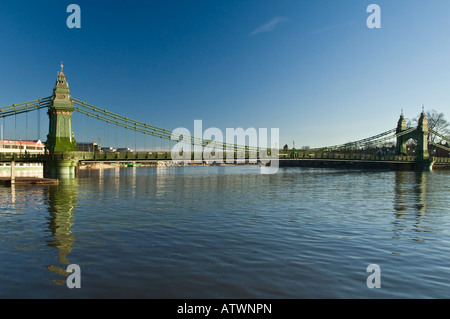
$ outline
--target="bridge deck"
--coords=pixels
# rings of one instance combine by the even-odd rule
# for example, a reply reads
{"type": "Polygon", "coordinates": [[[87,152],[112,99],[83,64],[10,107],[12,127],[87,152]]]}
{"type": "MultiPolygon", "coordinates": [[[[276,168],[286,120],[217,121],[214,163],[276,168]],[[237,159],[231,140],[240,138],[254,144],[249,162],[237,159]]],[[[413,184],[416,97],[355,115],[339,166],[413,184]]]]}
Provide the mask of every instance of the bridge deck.
{"type": "MultiPolygon", "coordinates": [[[[0,153],[0,162],[9,162],[13,161],[20,162],[45,162],[49,160],[75,160],[81,162],[95,161],[96,162],[127,162],[164,161],[171,160],[171,152],[71,152],[67,153],[47,155],[43,154],[0,153]]],[[[294,165],[293,162],[298,164],[303,161],[305,166],[307,162],[322,162],[326,165],[326,163],[339,162],[349,164],[358,165],[358,163],[382,163],[391,165],[398,164],[411,164],[418,163],[416,157],[412,156],[382,155],[376,155],[326,152],[292,152],[294,151],[285,152],[281,151],[279,157],[281,165],[294,165]]],[[[435,166],[446,167],[450,167],[450,157],[430,157],[435,166]]],[[[248,159],[248,153],[246,158],[248,159]]]]}

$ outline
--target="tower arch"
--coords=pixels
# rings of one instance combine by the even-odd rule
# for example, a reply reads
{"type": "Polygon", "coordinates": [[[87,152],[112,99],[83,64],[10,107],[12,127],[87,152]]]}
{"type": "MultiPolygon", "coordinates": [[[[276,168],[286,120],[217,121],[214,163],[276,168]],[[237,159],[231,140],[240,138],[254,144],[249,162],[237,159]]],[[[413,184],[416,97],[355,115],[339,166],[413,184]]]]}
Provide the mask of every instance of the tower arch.
{"type": "MultiPolygon", "coordinates": [[[[428,144],[428,135],[429,131],[428,126],[428,121],[426,118],[424,110],[422,108],[422,112],[418,121],[418,124],[415,130],[397,137],[396,148],[396,155],[407,155],[407,149],[406,144],[408,140],[413,139],[415,140],[417,144],[416,155],[418,160],[425,160],[429,159],[428,144]]],[[[402,112],[397,124],[396,135],[407,130],[407,126],[402,112]]]]}

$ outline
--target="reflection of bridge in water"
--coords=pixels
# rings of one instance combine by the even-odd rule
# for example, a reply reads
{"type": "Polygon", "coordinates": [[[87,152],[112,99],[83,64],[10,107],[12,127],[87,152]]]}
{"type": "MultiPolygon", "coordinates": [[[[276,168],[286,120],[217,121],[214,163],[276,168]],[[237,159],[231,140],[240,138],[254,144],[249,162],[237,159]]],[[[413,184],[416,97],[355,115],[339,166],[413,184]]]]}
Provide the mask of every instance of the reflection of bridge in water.
{"type": "MultiPolygon", "coordinates": [[[[72,252],[77,250],[77,245],[83,246],[83,235],[77,234],[77,230],[85,233],[84,227],[75,227],[77,220],[83,225],[87,222],[82,217],[86,215],[85,206],[92,200],[92,196],[87,194],[93,194],[103,201],[105,192],[120,198],[126,193],[128,200],[134,200],[134,197],[149,191],[153,192],[156,198],[160,198],[162,208],[166,197],[167,190],[175,191],[172,185],[182,185],[175,192],[190,192],[190,183],[173,172],[182,168],[167,168],[159,167],[152,170],[152,176],[139,175],[139,169],[100,169],[86,171],[82,173],[90,182],[83,181],[82,186],[78,179],[74,178],[68,179],[60,185],[41,188],[45,195],[48,214],[41,215],[47,219],[46,228],[49,234],[46,240],[46,245],[51,248],[53,263],[45,266],[50,271],[52,281],[59,285],[64,285],[68,274],[65,270],[69,264],[80,262],[72,252]],[[80,188],[85,186],[89,187],[84,190],[80,188]]],[[[426,230],[422,227],[426,223],[427,203],[430,203],[430,198],[427,199],[427,190],[431,194],[436,194],[435,190],[429,188],[431,183],[427,180],[433,173],[421,171],[413,172],[398,171],[393,173],[396,179],[390,178],[389,188],[393,191],[385,199],[391,199],[387,206],[387,211],[392,218],[392,232],[396,239],[401,238],[407,233],[408,239],[421,240],[426,230]],[[411,238],[410,232],[404,231],[412,228],[418,235],[411,238]]],[[[206,176],[201,178],[196,177],[196,181],[205,189],[218,186],[213,178],[206,176]]],[[[258,175],[248,175],[240,181],[254,185],[258,175]]],[[[14,185],[11,189],[11,197],[16,197],[14,185]]],[[[239,181],[238,190],[242,187],[239,181]]],[[[84,265],[80,264],[82,270],[84,265]]]]}
{"type": "Polygon", "coordinates": [[[427,210],[427,185],[428,173],[423,171],[409,172],[404,172],[400,171],[395,173],[395,195],[393,205],[394,203],[395,214],[393,223],[395,234],[395,238],[400,238],[403,231],[409,227],[419,234],[412,240],[423,241],[421,234],[426,232],[423,225],[427,210]]]}
{"type": "MultiPolygon", "coordinates": [[[[137,152],[136,133],[162,140],[173,141],[178,141],[186,137],[181,134],[149,124],[122,116],[71,97],[62,64],[52,96],[24,103],[16,104],[0,108],[0,118],[6,118],[25,113],[27,117],[26,129],[28,133],[28,113],[46,108],[49,119],[49,130],[45,146],[46,154],[0,154],[0,161],[35,162],[44,162],[46,176],[51,176],[63,174],[74,175],[75,169],[80,162],[121,162],[136,163],[172,160],[170,151],[165,151],[137,152]],[[74,112],[97,120],[135,134],[135,151],[115,152],[96,151],[88,152],[77,151],[77,144],[73,130],[72,116],[74,112]]],[[[249,160],[251,154],[257,154],[258,159],[276,160],[280,159],[280,166],[364,167],[429,170],[432,165],[439,166],[450,166],[450,157],[431,157],[427,149],[429,144],[450,152],[447,146],[429,141],[428,137],[431,133],[448,143],[450,139],[442,134],[429,128],[425,114],[422,110],[417,127],[408,128],[402,114],[396,128],[387,131],[365,139],[343,144],[307,150],[264,149],[253,146],[240,145],[201,139],[203,138],[189,136],[190,145],[212,148],[218,152],[233,152],[236,159],[239,153],[249,160]],[[381,143],[390,140],[396,140],[395,155],[354,154],[348,150],[381,143]],[[417,150],[414,156],[407,156],[406,142],[411,139],[417,141],[417,150]]]]}
{"type": "MultiPolygon", "coordinates": [[[[75,213],[77,204],[78,184],[78,179],[75,178],[65,179],[64,183],[57,186],[44,186],[33,188],[31,192],[36,196],[42,197],[42,194],[45,199],[41,205],[46,205],[48,212],[48,216],[40,215],[46,222],[46,226],[42,227],[44,232],[50,234],[47,238],[46,245],[52,248],[52,250],[57,256],[57,262],[45,266],[48,270],[57,275],[52,281],[57,284],[66,284],[66,279],[69,274],[66,270],[68,265],[72,263],[69,260],[69,256],[75,244],[76,238],[72,231],[75,220],[75,213]]],[[[25,190],[13,184],[9,187],[10,195],[10,203],[13,208],[18,205],[27,200],[24,195],[25,190]]],[[[16,231],[23,234],[23,236],[30,236],[21,228],[16,231]]],[[[29,193],[30,189],[25,191],[29,193]]]]}
{"type": "Polygon", "coordinates": [[[52,239],[47,242],[48,246],[57,249],[59,265],[48,265],[47,269],[59,275],[59,278],[52,280],[58,284],[65,284],[66,278],[69,274],[66,269],[69,264],[68,256],[71,252],[75,241],[75,237],[71,230],[74,222],[74,210],[76,205],[77,195],[77,179],[67,179],[65,183],[56,187],[51,186],[47,189],[48,209],[50,215],[48,227],[52,235],[52,239]]]}

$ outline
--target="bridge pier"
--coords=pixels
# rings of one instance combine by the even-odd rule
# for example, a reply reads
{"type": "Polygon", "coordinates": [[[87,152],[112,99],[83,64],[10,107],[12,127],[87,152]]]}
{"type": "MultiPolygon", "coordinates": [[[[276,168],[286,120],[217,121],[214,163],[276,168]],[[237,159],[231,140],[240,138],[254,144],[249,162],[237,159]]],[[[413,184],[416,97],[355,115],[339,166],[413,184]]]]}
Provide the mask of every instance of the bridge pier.
{"type": "Polygon", "coordinates": [[[422,161],[422,170],[425,171],[431,171],[433,168],[434,160],[428,158],[423,160],[422,161]]]}
{"type": "Polygon", "coordinates": [[[76,169],[78,161],[74,159],[48,159],[44,164],[44,177],[53,178],[68,178],[76,176],[76,169]]]}

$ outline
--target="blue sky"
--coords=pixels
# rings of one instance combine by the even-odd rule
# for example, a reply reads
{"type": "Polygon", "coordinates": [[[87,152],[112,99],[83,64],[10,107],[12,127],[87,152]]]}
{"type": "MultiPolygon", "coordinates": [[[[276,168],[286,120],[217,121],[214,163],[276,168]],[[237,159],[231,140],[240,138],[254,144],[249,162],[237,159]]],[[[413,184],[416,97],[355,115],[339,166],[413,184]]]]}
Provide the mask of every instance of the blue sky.
{"type": "Polygon", "coordinates": [[[234,128],[280,128],[280,144],[319,146],[332,145],[368,137],[395,127],[402,107],[406,117],[416,117],[423,107],[444,112],[450,121],[450,1],[389,0],[385,1],[341,0],[270,1],[262,0],[236,1],[81,1],[14,1],[0,0],[0,107],[51,95],[61,59],[73,97],[120,114],[168,129],[185,127],[193,131],[193,120],[203,119],[203,127],[234,128]],[[66,7],[73,2],[81,7],[81,29],[68,29],[66,7]],[[381,29],[368,29],[366,7],[373,2],[381,7],[381,29]]]}

